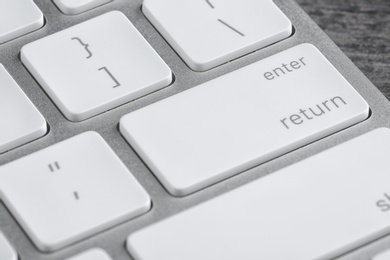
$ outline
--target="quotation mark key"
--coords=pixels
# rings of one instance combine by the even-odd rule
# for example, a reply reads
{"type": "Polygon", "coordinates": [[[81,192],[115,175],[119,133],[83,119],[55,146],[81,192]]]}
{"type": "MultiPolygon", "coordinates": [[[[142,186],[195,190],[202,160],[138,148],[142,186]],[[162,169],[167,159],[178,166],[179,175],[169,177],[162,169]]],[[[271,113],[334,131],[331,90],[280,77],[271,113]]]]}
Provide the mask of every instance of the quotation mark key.
{"type": "Polygon", "coordinates": [[[56,170],[60,170],[60,167],[58,162],[54,162],[54,168],[52,164],[49,164],[48,166],[51,172],[54,172],[56,170]]]}

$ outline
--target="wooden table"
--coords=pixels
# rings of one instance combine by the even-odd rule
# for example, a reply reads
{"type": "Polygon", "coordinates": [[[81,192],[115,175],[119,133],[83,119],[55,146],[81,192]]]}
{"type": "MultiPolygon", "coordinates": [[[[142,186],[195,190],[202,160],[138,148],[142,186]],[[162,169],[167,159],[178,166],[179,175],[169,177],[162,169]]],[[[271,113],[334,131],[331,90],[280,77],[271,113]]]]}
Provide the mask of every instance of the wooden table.
{"type": "Polygon", "coordinates": [[[382,92],[390,100],[390,0],[296,0],[305,10],[330,37],[362,71],[382,92]]]}

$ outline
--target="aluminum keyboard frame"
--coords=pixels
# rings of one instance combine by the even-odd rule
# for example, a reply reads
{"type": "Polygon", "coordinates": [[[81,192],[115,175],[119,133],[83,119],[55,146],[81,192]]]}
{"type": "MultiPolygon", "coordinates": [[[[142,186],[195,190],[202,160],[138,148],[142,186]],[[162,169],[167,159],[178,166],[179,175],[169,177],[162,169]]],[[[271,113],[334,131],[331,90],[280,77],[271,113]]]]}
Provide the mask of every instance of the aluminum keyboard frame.
{"type": "MultiPolygon", "coordinates": [[[[44,137],[0,155],[0,165],[4,164],[83,132],[91,130],[100,133],[150,195],[153,203],[151,211],[135,219],[128,221],[68,247],[50,254],[39,252],[0,201],[0,229],[13,245],[22,260],[53,260],[66,258],[93,247],[99,247],[107,251],[112,258],[118,260],[127,260],[132,259],[125,247],[125,242],[129,234],[136,230],[240,186],[322,151],[381,126],[390,127],[390,103],[332,41],[293,0],[274,0],[291,21],[295,30],[293,35],[287,39],[205,72],[195,72],[187,66],[144,16],[141,10],[142,0],[117,0],[81,14],[73,16],[63,15],[50,0],[34,0],[45,16],[45,24],[43,28],[29,34],[0,45],[0,61],[47,120],[49,131],[44,137]],[[313,43],[355,88],[370,105],[371,115],[367,120],[289,153],[188,196],[181,198],[173,197],[167,192],[121,135],[118,129],[118,124],[121,117],[133,111],[260,60],[302,43],[313,43]],[[71,122],[66,119],[30,74],[20,61],[20,48],[28,43],[112,10],[119,10],[123,12],[170,67],[173,72],[175,80],[170,86],[79,123],[71,122]]],[[[368,259],[378,252],[390,247],[390,235],[355,250],[337,259],[342,260],[359,260],[368,259]]]]}

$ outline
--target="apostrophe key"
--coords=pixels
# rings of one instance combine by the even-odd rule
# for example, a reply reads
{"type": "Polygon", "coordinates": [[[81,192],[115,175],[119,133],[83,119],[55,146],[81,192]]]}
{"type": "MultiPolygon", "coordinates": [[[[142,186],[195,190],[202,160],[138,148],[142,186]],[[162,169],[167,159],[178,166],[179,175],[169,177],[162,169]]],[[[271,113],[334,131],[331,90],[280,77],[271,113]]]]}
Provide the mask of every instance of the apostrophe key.
{"type": "Polygon", "coordinates": [[[59,249],[126,220],[133,218],[149,210],[151,203],[148,195],[99,134],[93,132],[84,133],[5,165],[0,168],[0,197],[38,248],[43,251],[51,251],[59,249]]]}

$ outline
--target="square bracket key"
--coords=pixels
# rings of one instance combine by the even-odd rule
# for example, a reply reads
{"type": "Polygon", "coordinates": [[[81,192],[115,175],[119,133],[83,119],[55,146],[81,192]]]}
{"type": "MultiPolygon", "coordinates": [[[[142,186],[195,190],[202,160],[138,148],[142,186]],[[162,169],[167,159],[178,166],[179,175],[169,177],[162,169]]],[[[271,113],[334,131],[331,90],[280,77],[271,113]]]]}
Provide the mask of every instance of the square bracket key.
{"type": "Polygon", "coordinates": [[[66,117],[71,121],[82,121],[89,118],[164,87],[170,84],[172,80],[172,73],[170,69],[127,18],[124,14],[118,11],[113,11],[23,46],[21,53],[21,59],[24,64],[52,99],[66,117]]]}

